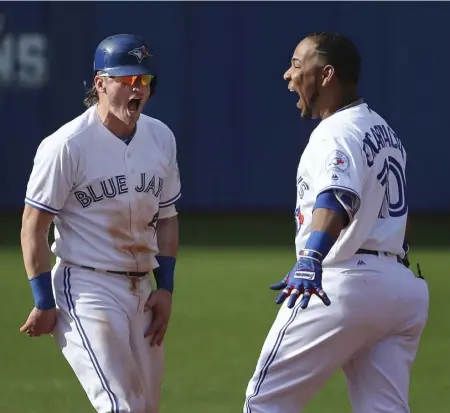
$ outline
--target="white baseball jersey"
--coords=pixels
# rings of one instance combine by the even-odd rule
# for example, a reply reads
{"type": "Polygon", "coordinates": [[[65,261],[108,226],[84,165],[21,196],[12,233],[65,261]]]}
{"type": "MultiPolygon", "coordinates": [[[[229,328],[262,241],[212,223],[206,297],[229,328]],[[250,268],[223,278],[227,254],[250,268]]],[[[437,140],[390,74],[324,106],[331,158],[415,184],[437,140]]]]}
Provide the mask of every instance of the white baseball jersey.
{"type": "Polygon", "coordinates": [[[98,118],[95,105],[42,141],[38,148],[27,187],[25,202],[33,207],[55,214],[55,241],[51,249],[61,261],[74,265],[87,266],[105,270],[128,271],[149,271],[158,266],[154,256],[158,253],[156,230],[157,219],[164,215],[164,210],[180,198],[180,181],[177,163],[175,138],[170,129],[160,121],[142,114],[138,121],[135,135],[128,145],[111,133],[98,118]]]}
{"type": "Polygon", "coordinates": [[[305,245],[311,231],[313,208],[318,195],[328,189],[341,189],[354,194],[357,198],[356,213],[353,220],[341,233],[337,241],[325,259],[324,266],[351,258],[357,250],[361,248],[404,256],[403,246],[408,210],[405,171],[406,161],[406,152],[398,136],[382,117],[368,107],[367,103],[362,102],[346,108],[321,121],[313,132],[301,158],[297,172],[296,235],[295,239],[297,258],[300,251],[305,245]]]}

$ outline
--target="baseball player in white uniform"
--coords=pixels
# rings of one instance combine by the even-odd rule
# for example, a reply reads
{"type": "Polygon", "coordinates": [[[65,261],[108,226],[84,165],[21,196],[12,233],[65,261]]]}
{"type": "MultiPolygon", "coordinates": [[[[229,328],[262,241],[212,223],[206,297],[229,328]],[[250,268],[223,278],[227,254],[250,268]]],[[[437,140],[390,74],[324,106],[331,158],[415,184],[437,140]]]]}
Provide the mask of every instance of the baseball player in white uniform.
{"type": "Polygon", "coordinates": [[[163,374],[163,340],[170,316],[178,242],[178,224],[175,203],[181,195],[174,134],[164,123],[140,113],[153,91],[152,58],[146,44],[138,36],[123,34],[109,37],[99,44],[95,54],[93,86],[85,101],[87,110],[43,140],[38,147],[27,188],[21,236],[24,261],[34,299],[34,307],[21,330],[30,336],[52,334],[87,394],[94,408],[100,413],[155,413],[159,412],[160,390],[163,374]],[[52,220],[55,225],[55,241],[51,249],[58,259],[52,270],[47,234],[52,220]],[[156,289],[152,285],[151,272],[155,278],[156,289]]]}
{"type": "Polygon", "coordinates": [[[308,36],[296,47],[289,68],[283,77],[289,82],[289,89],[301,96],[298,105],[303,118],[320,119],[301,157],[297,172],[296,234],[295,241],[297,263],[282,281],[270,287],[280,292],[276,302],[282,305],[264,344],[256,368],[247,388],[243,413],[297,413],[302,411],[311,399],[337,369],[342,369],[346,377],[353,413],[409,413],[408,394],[411,366],[416,356],[420,338],[427,320],[429,297],[426,281],[406,267],[404,244],[408,210],[405,172],[406,152],[401,140],[387,122],[359,97],[357,87],[360,68],[359,52],[351,41],[339,34],[317,33],[308,36]]]}

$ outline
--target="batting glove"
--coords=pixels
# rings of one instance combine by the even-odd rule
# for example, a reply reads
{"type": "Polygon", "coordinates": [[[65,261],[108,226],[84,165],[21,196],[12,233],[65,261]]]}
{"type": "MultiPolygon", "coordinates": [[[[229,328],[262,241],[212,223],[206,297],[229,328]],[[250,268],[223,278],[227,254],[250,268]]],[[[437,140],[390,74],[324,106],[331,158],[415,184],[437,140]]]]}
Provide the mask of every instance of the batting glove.
{"type": "Polygon", "coordinates": [[[277,304],[283,303],[288,296],[289,298],[287,308],[293,308],[299,296],[303,295],[299,305],[303,309],[307,308],[312,294],[317,295],[327,307],[332,303],[322,287],[322,255],[316,251],[305,249],[300,252],[300,258],[292,270],[285,276],[281,282],[271,285],[271,289],[276,290],[284,289],[275,300],[277,304]]]}

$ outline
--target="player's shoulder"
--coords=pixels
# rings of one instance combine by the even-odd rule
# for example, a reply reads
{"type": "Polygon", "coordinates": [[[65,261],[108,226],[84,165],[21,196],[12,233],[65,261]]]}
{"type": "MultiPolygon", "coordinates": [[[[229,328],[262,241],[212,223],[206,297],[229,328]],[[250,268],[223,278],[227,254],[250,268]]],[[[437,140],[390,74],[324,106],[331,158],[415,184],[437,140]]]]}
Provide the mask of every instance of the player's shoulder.
{"type": "Polygon", "coordinates": [[[158,119],[145,114],[141,114],[138,123],[138,127],[142,127],[146,129],[151,132],[151,134],[161,139],[175,139],[174,135],[172,131],[168,125],[162,121],[158,119]]]}
{"type": "Polygon", "coordinates": [[[61,126],[56,130],[41,141],[38,149],[41,150],[56,151],[64,147],[76,147],[75,142],[77,139],[87,135],[89,131],[95,124],[95,107],[91,107],[76,117],[61,126]]]}
{"type": "Polygon", "coordinates": [[[160,120],[150,116],[141,113],[138,123],[138,131],[144,135],[146,140],[141,140],[142,144],[146,145],[149,141],[149,140],[163,151],[163,152],[172,153],[176,152],[176,140],[173,132],[167,124],[160,120]]]}

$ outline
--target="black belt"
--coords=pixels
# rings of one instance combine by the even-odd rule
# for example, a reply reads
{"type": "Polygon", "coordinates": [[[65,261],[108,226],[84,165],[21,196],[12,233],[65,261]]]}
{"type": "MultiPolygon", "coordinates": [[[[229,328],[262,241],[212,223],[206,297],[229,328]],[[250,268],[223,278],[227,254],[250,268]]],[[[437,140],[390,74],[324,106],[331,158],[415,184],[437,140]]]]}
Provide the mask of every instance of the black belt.
{"type": "MultiPolygon", "coordinates": [[[[147,275],[149,271],[145,272],[125,271],[120,271],[104,270],[105,272],[114,274],[123,275],[130,277],[143,277],[147,275]]],[[[86,269],[93,271],[96,271],[96,268],[92,267],[85,266],[81,266],[81,268],[86,269]]]]}
{"type": "MultiPolygon", "coordinates": [[[[381,252],[372,250],[362,249],[358,249],[355,254],[366,254],[379,256],[380,255],[389,256],[392,255],[386,252],[381,252]]],[[[396,256],[398,263],[403,263],[402,258],[398,255],[396,255],[396,256]]]]}

